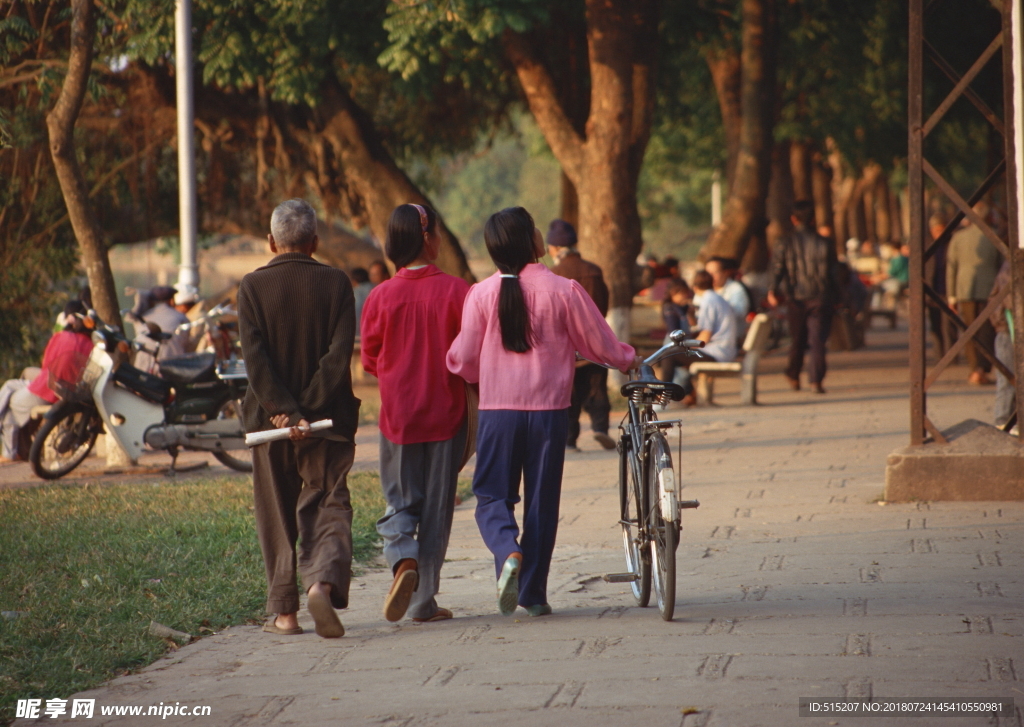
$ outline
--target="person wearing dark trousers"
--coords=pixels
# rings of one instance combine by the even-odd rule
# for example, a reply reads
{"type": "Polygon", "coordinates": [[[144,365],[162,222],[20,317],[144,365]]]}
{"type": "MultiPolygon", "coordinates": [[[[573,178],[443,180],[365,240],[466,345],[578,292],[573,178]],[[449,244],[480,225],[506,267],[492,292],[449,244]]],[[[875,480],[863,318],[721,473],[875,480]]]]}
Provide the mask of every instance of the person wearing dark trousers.
{"type": "Polygon", "coordinates": [[[508,208],[489,217],[484,229],[485,243],[498,272],[471,288],[464,305],[461,331],[447,353],[448,370],[479,386],[479,418],[473,490],[477,500],[476,518],[483,540],[495,558],[498,609],[504,615],[511,615],[521,605],[531,617],[552,613],[547,600],[547,579],[556,536],[569,409],[576,351],[587,358],[625,371],[639,364],[631,346],[618,342],[592,299],[578,282],[556,275],[536,261],[544,254],[544,239],[525,208],[508,208]],[[524,503],[522,537],[513,511],[520,498],[520,481],[523,485],[524,503]]]}
{"type": "MultiPolygon", "coordinates": [[[[960,229],[953,234],[947,251],[946,270],[946,284],[947,300],[951,308],[957,312],[967,326],[971,325],[984,310],[1000,265],[1000,254],[995,246],[969,218],[965,218],[960,229]]],[[[967,382],[977,385],[990,385],[994,383],[990,375],[992,364],[978,349],[993,352],[995,341],[995,330],[987,319],[964,348],[970,373],[967,382]]],[[[972,209],[984,219],[990,213],[990,207],[986,201],[979,201],[972,209]]]]}
{"type": "MultiPolygon", "coordinates": [[[[580,361],[576,363],[569,414],[568,434],[566,448],[572,451],[579,451],[577,443],[580,432],[580,414],[584,409],[589,416],[594,439],[605,449],[615,449],[615,441],[608,435],[610,407],[607,389],[608,370],[600,365],[580,361]]],[[[578,282],[594,302],[602,316],[607,315],[609,294],[600,267],[583,259],[577,249],[577,236],[572,224],[557,218],[550,223],[547,235],[548,252],[556,264],[550,269],[555,274],[578,282]]]]}
{"type": "Polygon", "coordinates": [[[362,325],[361,358],[365,371],[378,377],[381,400],[380,427],[380,479],[387,506],[376,527],[384,542],[383,551],[395,577],[383,604],[384,619],[395,622],[407,614],[416,622],[431,622],[453,618],[453,613],[435,602],[453,520],[458,475],[467,439],[465,383],[446,368],[446,355],[461,326],[463,303],[470,287],[464,280],[441,272],[433,263],[439,255],[441,240],[437,214],[429,207],[407,203],[394,209],[389,220],[384,250],[396,268],[396,275],[373,289],[366,300],[362,325]]]}
{"type": "Polygon", "coordinates": [[[269,244],[276,257],[241,280],[238,293],[239,331],[250,384],[242,404],[242,420],[247,433],[290,426],[290,439],[253,446],[254,518],[268,578],[267,612],[277,615],[268,620],[262,630],[279,635],[302,634],[297,618],[299,596],[296,584],[296,560],[317,634],[326,638],[341,637],[345,631],[335,611],[348,606],[352,551],[352,511],[346,478],[354,459],[354,441],[360,401],[353,396],[349,366],[355,337],[354,295],[346,274],[312,259],[318,243],[315,212],[308,203],[294,198],[279,205],[272,214],[269,244]],[[334,427],[310,434],[309,422],[331,418],[334,427]],[[296,540],[302,543],[296,554],[296,540]]]}
{"type": "Polygon", "coordinates": [[[791,342],[785,376],[793,390],[799,390],[805,352],[809,349],[808,381],[814,393],[825,394],[823,383],[826,372],[826,342],[829,335],[834,307],[842,288],[838,276],[839,267],[835,248],[831,242],[816,232],[814,203],[805,199],[795,202],[792,219],[795,229],[790,235],[779,241],[772,255],[771,283],[768,295],[768,303],[775,308],[785,301],[791,342]]]}

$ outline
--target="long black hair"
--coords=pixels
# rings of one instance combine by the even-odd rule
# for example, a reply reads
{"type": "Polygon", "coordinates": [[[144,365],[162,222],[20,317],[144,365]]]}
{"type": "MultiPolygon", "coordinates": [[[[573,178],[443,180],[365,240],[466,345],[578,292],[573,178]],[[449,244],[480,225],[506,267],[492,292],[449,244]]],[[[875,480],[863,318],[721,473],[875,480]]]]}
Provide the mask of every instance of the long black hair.
{"type": "Polygon", "coordinates": [[[423,227],[419,211],[414,204],[402,204],[395,208],[389,218],[385,244],[385,253],[397,269],[404,267],[418,258],[422,252],[425,234],[434,232],[437,224],[437,215],[430,207],[422,205],[427,221],[426,229],[423,227]]]}
{"type": "MultiPolygon", "coordinates": [[[[526,265],[535,261],[534,236],[535,225],[532,217],[522,206],[504,209],[492,215],[485,224],[484,235],[487,250],[502,275],[518,275],[526,265]]],[[[532,348],[534,340],[528,308],[518,278],[504,277],[501,281],[498,305],[498,314],[503,346],[506,350],[524,354],[532,348]]]]}

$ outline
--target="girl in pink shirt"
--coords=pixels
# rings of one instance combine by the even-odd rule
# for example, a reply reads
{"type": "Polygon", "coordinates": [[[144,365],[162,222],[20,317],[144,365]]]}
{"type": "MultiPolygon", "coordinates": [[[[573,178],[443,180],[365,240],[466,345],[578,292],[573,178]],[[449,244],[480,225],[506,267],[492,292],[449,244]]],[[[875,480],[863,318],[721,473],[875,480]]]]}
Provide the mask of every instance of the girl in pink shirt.
{"type": "Polygon", "coordinates": [[[452,618],[452,613],[435,602],[452,523],[457,479],[466,440],[465,382],[446,369],[445,356],[460,327],[462,308],[469,286],[464,280],[445,274],[432,264],[439,254],[440,242],[436,213],[427,207],[407,203],[396,208],[390,218],[384,250],[397,269],[396,275],[373,288],[363,307],[361,325],[361,359],[365,370],[378,377],[381,400],[380,429],[380,477],[388,508],[376,526],[384,541],[384,553],[395,576],[384,606],[385,619],[396,622],[407,613],[416,621],[434,621],[452,618]]]}
{"type": "Polygon", "coordinates": [[[510,616],[520,604],[532,616],[551,613],[546,594],[547,578],[555,542],[571,390],[577,351],[585,358],[626,370],[635,364],[635,352],[629,345],[619,342],[589,296],[576,281],[557,276],[537,261],[544,253],[543,238],[527,210],[516,206],[491,215],[484,230],[486,246],[499,272],[474,286],[465,300],[461,330],[447,354],[448,370],[480,385],[480,407],[477,438],[477,459],[473,488],[477,500],[476,519],[483,539],[495,558],[500,613],[510,616]],[[524,522],[522,536],[514,516],[521,478],[524,485],[524,522]]]}

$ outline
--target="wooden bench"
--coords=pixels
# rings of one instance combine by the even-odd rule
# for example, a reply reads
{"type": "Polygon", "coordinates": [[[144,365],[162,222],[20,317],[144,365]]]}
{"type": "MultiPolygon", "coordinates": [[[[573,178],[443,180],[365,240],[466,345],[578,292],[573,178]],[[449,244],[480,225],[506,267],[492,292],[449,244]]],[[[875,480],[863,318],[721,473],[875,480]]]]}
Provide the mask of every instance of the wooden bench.
{"type": "Polygon", "coordinates": [[[761,313],[756,315],[751,323],[744,341],[742,349],[745,353],[742,362],[699,362],[691,364],[690,369],[691,376],[696,376],[695,392],[699,403],[709,404],[713,402],[714,379],[720,377],[739,377],[741,381],[741,403],[745,405],[757,404],[757,370],[760,358],[767,348],[771,332],[771,324],[768,314],[761,313]]]}

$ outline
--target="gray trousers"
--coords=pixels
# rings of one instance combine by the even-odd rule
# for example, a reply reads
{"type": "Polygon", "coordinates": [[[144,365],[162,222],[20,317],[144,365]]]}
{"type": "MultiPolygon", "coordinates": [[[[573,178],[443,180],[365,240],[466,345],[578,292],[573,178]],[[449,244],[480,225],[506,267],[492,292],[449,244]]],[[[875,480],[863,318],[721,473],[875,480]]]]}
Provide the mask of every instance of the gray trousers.
{"type": "Polygon", "coordinates": [[[467,434],[465,422],[455,437],[442,441],[401,445],[393,443],[382,434],[380,438],[380,479],[387,506],[384,516],[377,522],[377,529],[384,541],[383,553],[392,569],[402,559],[411,558],[418,562],[419,584],[406,614],[412,618],[429,618],[437,612],[438,606],[434,598],[439,589],[441,572],[451,531],[458,474],[467,434]]]}
{"type": "MultiPolygon", "coordinates": [[[[1001,427],[1009,420],[1012,415],[1015,404],[1015,390],[1006,376],[996,369],[996,392],[994,412],[994,421],[996,426],[1001,427]]],[[[1014,354],[1012,341],[1008,332],[998,332],[995,337],[994,353],[997,359],[1012,371],[1014,367],[1014,354]]]]}

